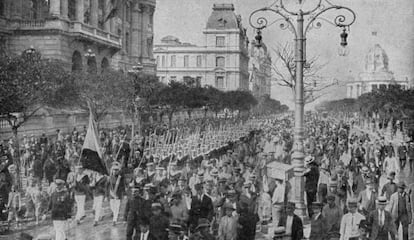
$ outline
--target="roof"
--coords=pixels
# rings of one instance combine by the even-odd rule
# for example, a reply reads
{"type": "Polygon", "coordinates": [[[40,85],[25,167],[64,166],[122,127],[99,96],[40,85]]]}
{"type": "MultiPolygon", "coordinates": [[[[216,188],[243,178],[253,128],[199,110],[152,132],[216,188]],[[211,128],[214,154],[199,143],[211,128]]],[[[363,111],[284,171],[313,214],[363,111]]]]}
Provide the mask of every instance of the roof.
{"type": "Polygon", "coordinates": [[[234,5],[232,4],[214,4],[213,7],[213,11],[210,16],[207,22],[206,28],[209,29],[239,29],[239,23],[241,20],[234,12],[234,5]]]}

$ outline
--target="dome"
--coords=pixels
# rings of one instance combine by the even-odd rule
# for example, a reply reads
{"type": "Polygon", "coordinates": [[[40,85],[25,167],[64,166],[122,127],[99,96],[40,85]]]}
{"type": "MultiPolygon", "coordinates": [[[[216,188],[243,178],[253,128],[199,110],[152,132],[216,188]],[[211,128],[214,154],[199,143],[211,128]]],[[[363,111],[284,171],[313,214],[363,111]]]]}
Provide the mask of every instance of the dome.
{"type": "Polygon", "coordinates": [[[234,5],[232,4],[214,4],[213,7],[213,11],[209,18],[207,22],[206,28],[209,29],[237,29],[239,28],[239,24],[241,20],[240,17],[236,16],[234,12],[234,5]]]}
{"type": "Polygon", "coordinates": [[[161,40],[162,43],[171,44],[181,44],[180,40],[176,37],[169,35],[170,36],[163,37],[161,40]]]}
{"type": "Polygon", "coordinates": [[[388,56],[385,51],[379,44],[375,44],[374,46],[369,49],[367,55],[366,53],[365,62],[365,71],[368,72],[387,72],[389,71],[388,66],[389,65],[388,56]]]}

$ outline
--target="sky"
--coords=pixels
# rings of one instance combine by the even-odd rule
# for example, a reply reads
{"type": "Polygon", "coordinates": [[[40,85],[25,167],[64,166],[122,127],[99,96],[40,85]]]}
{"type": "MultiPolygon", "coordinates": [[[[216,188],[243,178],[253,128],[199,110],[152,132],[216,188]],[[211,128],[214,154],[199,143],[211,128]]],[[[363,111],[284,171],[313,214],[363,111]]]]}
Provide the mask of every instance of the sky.
{"type": "MultiPolygon", "coordinates": [[[[341,29],[322,22],[322,27],[309,32],[307,36],[307,56],[317,56],[321,62],[327,65],[319,73],[328,79],[339,79],[339,86],[331,87],[321,100],[344,98],[346,93],[345,86],[346,82],[354,79],[358,79],[359,73],[363,71],[365,56],[371,46],[378,43],[386,52],[389,58],[389,69],[393,72],[397,80],[408,79],[414,79],[414,0],[330,0],[332,3],[348,7],[355,11],[357,17],[356,21],[351,27],[348,39],[350,54],[345,57],[338,56],[338,51],[341,29]]],[[[276,0],[158,0],[154,20],[154,35],[155,43],[159,43],[161,38],[168,35],[176,36],[183,42],[188,42],[203,46],[203,37],[202,30],[204,29],[214,3],[234,3],[236,13],[242,15],[242,23],[247,30],[249,38],[253,39],[255,34],[248,22],[250,14],[254,10],[271,5],[276,0]]],[[[293,42],[293,36],[291,32],[279,28],[276,23],[270,27],[263,30],[263,41],[270,48],[274,48],[279,45],[288,42],[293,42]]],[[[292,107],[292,97],[289,91],[275,84],[272,88],[272,97],[292,107]]],[[[311,6],[318,0],[305,0],[304,8],[311,6]]],[[[294,7],[297,0],[284,0],[289,7],[294,7]]],[[[270,21],[275,20],[276,15],[267,15],[270,21]]],[[[334,16],[328,13],[327,18],[334,16]]]]}

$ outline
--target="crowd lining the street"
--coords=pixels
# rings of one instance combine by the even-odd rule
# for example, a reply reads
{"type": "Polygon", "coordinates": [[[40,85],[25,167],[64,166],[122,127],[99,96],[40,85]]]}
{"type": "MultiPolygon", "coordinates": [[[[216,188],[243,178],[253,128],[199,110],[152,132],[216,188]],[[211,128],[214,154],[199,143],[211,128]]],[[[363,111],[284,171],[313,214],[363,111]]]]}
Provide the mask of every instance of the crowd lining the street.
{"type": "Polygon", "coordinates": [[[414,163],[414,146],[412,142],[395,144],[384,139],[371,139],[368,134],[352,131],[350,124],[308,115],[306,123],[305,154],[305,179],[306,213],[310,223],[310,234],[304,231],[303,220],[294,213],[295,207],[290,179],[269,177],[267,164],[275,161],[285,164],[292,164],[293,129],[291,116],[282,116],[244,120],[193,120],[172,129],[162,126],[148,131],[144,138],[129,136],[130,128],[102,130],[99,136],[109,175],[85,169],[79,162],[86,131],[74,131],[65,135],[58,130],[53,138],[44,136],[24,136],[18,153],[13,140],[2,146],[0,172],[0,196],[3,220],[10,225],[14,222],[19,225],[22,219],[32,218],[37,223],[44,221],[50,214],[54,225],[56,240],[67,239],[67,223],[70,219],[79,224],[85,224],[85,202],[93,201],[93,226],[99,225],[103,218],[102,207],[103,201],[109,201],[113,225],[126,220],[126,239],[193,239],[250,240],[255,239],[257,229],[265,233],[269,225],[275,240],[289,235],[289,239],[298,240],[306,237],[317,240],[332,239],[348,240],[363,239],[397,239],[397,229],[401,226],[403,239],[408,240],[408,227],[412,219],[411,186],[397,177],[404,168],[409,168],[412,175],[414,163]],[[20,189],[21,178],[28,182],[26,187],[20,189]],[[125,204],[124,213],[120,212],[121,204],[125,204]]]}

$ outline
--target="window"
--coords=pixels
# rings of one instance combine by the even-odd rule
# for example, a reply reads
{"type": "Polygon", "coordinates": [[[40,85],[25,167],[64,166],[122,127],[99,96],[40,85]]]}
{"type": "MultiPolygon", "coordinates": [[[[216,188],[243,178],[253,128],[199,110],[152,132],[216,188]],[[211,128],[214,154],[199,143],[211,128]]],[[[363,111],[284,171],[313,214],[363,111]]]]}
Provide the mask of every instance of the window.
{"type": "Polygon", "coordinates": [[[201,76],[197,76],[196,78],[196,82],[195,83],[197,87],[201,87],[201,83],[202,77],[201,76]]]}
{"type": "Polygon", "coordinates": [[[224,76],[217,76],[216,79],[216,88],[220,89],[224,89],[224,76]]]}
{"type": "Polygon", "coordinates": [[[164,60],[166,60],[164,55],[163,57],[162,55],[162,67],[165,67],[166,65],[166,61],[164,60]]]}
{"type": "Polygon", "coordinates": [[[184,67],[189,67],[189,57],[190,56],[186,55],[184,57],[184,67]]]}
{"type": "Polygon", "coordinates": [[[202,65],[202,60],[201,56],[197,56],[196,63],[197,67],[201,67],[202,65]]]}
{"type": "Polygon", "coordinates": [[[374,91],[378,89],[378,85],[377,84],[373,84],[372,87],[372,91],[374,91]]]}
{"type": "Polygon", "coordinates": [[[177,77],[175,76],[171,76],[170,79],[170,81],[177,81],[177,77]]]}
{"type": "Polygon", "coordinates": [[[216,47],[224,47],[225,45],[225,37],[221,36],[217,36],[216,39],[216,47]]]}
{"type": "Polygon", "coordinates": [[[125,49],[126,53],[129,53],[129,35],[128,31],[125,35],[125,49]]]}
{"type": "Polygon", "coordinates": [[[156,63],[158,67],[160,63],[159,60],[160,62],[160,57],[158,55],[156,58],[156,63]]]}
{"type": "Polygon", "coordinates": [[[386,84],[380,84],[380,89],[384,90],[388,87],[387,86],[386,84]]]}
{"type": "Polygon", "coordinates": [[[225,58],[223,57],[216,57],[216,67],[225,67],[225,58]]]}
{"type": "Polygon", "coordinates": [[[175,67],[176,65],[176,56],[174,55],[171,56],[171,61],[170,65],[171,67],[175,67]]]}

